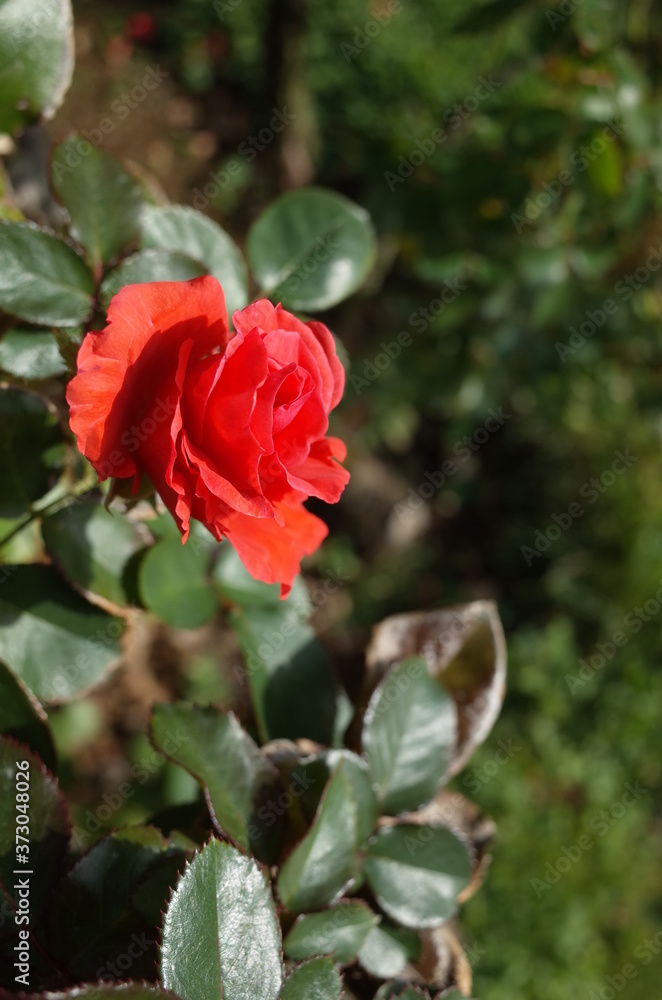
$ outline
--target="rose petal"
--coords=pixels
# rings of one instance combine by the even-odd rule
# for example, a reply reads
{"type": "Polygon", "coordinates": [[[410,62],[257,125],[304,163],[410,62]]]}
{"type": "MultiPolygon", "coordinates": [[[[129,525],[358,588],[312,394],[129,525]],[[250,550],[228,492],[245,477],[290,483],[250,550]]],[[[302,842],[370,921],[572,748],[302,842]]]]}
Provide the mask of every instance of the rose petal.
{"type": "Polygon", "coordinates": [[[160,282],[127,286],[114,297],[108,310],[108,323],[104,330],[86,334],[78,354],[78,372],[67,387],[67,399],[70,409],[70,423],[80,450],[94,466],[102,480],[112,475],[123,477],[137,474],[136,464],[122,438],[127,428],[141,420],[151,403],[157,387],[178,355],[180,345],[189,338],[193,341],[191,360],[201,358],[215,347],[225,348],[228,340],[228,323],[223,292],[216,278],[204,277],[185,282],[160,282]]]}
{"type": "Polygon", "coordinates": [[[315,496],[329,503],[337,503],[349,480],[349,473],[335,460],[341,454],[344,459],[345,448],[343,443],[335,438],[323,438],[312,445],[308,456],[304,462],[295,468],[286,470],[288,483],[294,488],[310,496],[315,496]]]}
{"type": "Polygon", "coordinates": [[[300,504],[294,507],[279,505],[278,510],[283,523],[279,526],[273,518],[253,519],[237,513],[229,517],[225,526],[225,534],[234,547],[247,570],[254,578],[267,583],[281,583],[281,597],[287,596],[294,580],[300,570],[300,562],[304,556],[312,554],[319,546],[328,533],[328,527],[300,504]]]}
{"type": "Polygon", "coordinates": [[[187,469],[178,464],[178,443],[182,429],[181,396],[188,364],[194,345],[193,339],[189,339],[180,346],[177,368],[168,386],[173,385],[178,398],[172,419],[158,422],[154,421],[156,428],[143,435],[137,451],[137,463],[141,471],[145,471],[170,512],[176,520],[185,542],[189,533],[192,499],[192,481],[187,469]]]}

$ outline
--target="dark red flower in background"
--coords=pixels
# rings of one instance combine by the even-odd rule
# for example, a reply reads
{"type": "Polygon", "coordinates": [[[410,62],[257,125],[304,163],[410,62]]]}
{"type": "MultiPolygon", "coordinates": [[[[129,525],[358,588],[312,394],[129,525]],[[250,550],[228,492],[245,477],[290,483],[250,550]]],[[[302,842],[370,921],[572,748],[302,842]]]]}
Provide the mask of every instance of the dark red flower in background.
{"type": "Polygon", "coordinates": [[[338,500],[350,476],[340,465],[347,451],[341,440],[326,436],[329,412],[338,404],[344,390],[344,375],[331,333],[321,322],[306,322],[263,299],[234,314],[235,334],[230,332],[222,287],[215,278],[205,277],[186,281],[125,286],[111,301],[106,329],[86,334],[78,355],[78,372],[67,388],[71,426],[80,449],[103,479],[134,477],[134,491],[146,472],[187,539],[191,516],[199,520],[219,539],[227,537],[251,574],[266,583],[281,582],[283,596],[289,591],[303,556],[314,552],[327,534],[326,524],[305,509],[302,502],[312,495],[332,504],[338,500]]]}

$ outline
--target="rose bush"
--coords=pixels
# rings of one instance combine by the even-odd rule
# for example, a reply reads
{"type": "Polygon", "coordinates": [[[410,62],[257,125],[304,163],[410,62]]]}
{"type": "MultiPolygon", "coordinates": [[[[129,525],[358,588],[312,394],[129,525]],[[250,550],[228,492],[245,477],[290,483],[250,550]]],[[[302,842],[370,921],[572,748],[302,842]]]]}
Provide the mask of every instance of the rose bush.
{"type": "Polygon", "coordinates": [[[327,436],[329,412],[340,402],[344,387],[344,373],[331,332],[320,322],[305,322],[263,299],[233,314],[235,333],[230,332],[223,290],[216,279],[209,276],[182,282],[159,282],[126,286],[111,300],[105,330],[87,333],[77,356],[78,371],[67,389],[71,425],[79,447],[101,478],[132,479],[135,492],[146,474],[187,539],[192,516],[204,524],[219,541],[223,536],[233,544],[246,568],[258,580],[281,584],[282,597],[288,593],[303,556],[314,552],[328,532],[325,524],[302,505],[312,495],[332,504],[338,500],[350,476],[340,464],[347,452],[341,440],[327,436]]]}

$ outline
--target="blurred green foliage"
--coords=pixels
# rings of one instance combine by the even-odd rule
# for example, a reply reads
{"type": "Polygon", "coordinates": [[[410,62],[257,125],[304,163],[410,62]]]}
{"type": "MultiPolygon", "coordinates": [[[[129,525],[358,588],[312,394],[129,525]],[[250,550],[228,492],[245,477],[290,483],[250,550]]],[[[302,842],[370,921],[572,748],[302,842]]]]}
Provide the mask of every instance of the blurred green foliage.
{"type": "MultiPolygon", "coordinates": [[[[457,0],[404,1],[362,49],[356,43],[386,4],[308,0],[300,87],[313,114],[303,130],[319,182],[349,195],[371,212],[382,242],[372,284],[361,298],[334,309],[327,318],[352,360],[336,430],[349,441],[353,481],[340,507],[323,511],[332,533],[314,568],[351,578],[326,637],[352,668],[370,627],[387,613],[486,596],[497,598],[509,639],[510,675],[506,707],[492,736],[456,784],[496,818],[499,830],[491,871],[462,914],[477,996],[485,1000],[559,1000],[568,996],[610,996],[611,980],[633,965],[626,996],[649,1000],[660,982],[660,960],[645,945],[662,923],[662,874],[659,866],[662,685],[660,669],[662,550],[662,288],[651,252],[662,253],[662,13],[647,0],[586,0],[555,5],[457,0]],[[486,419],[501,406],[508,419],[483,442],[486,419]],[[404,331],[412,340],[392,360],[385,349],[404,331]],[[608,475],[618,451],[634,458],[622,474],[608,475]],[[624,808],[627,783],[646,792],[624,808]],[[550,865],[560,877],[541,888],[550,865]]],[[[273,7],[264,0],[212,4],[207,0],[179,0],[154,7],[156,52],[212,118],[216,100],[240,102],[250,129],[261,128],[279,102],[272,73],[273,7]]],[[[239,231],[277,191],[278,178],[269,149],[220,188],[214,204],[220,222],[239,231]]],[[[217,117],[219,169],[235,154],[244,133],[226,135],[217,117]]],[[[195,684],[207,688],[201,663],[195,684]]]]}
{"type": "MultiPolygon", "coordinates": [[[[660,63],[662,20],[654,4],[597,0],[559,6],[518,3],[470,4],[437,0],[406,3],[362,50],[349,52],[382,5],[310,0],[304,49],[310,98],[315,112],[318,181],[343,190],[369,209],[382,236],[382,268],[364,301],[344,305],[328,317],[352,361],[340,422],[351,443],[354,485],[332,518],[331,541],[321,555],[320,570],[350,567],[351,617],[332,626],[339,637],[351,626],[366,630],[386,613],[489,594],[496,596],[510,637],[510,694],[500,722],[471,769],[456,782],[496,818],[500,829],[491,872],[463,915],[469,943],[474,942],[475,994],[485,1000],[599,995],[629,962],[637,969],[626,995],[648,999],[660,981],[660,960],[637,948],[658,930],[662,915],[662,881],[658,860],[660,825],[661,605],[637,633],[622,620],[656,596],[662,576],[662,336],[662,287],[645,260],[662,249],[660,63]],[[406,505],[413,490],[458,454],[453,447],[472,435],[499,406],[511,417],[425,501],[426,517],[406,505]],[[575,501],[584,512],[528,565],[521,552],[575,501]],[[531,885],[586,833],[594,844],[546,891],[531,885]],[[385,180],[437,127],[448,136],[402,183],[385,180]],[[637,460],[597,495],[583,485],[610,469],[616,452],[628,449],[637,460]],[[621,629],[629,640],[575,686],[582,658],[594,656],[621,629]],[[367,367],[402,330],[413,340],[384,370],[367,367]],[[621,818],[612,817],[629,781],[649,789],[621,818]],[[461,290],[428,322],[424,312],[446,287],[461,290]],[[494,774],[498,740],[519,748],[494,774]],[[481,76],[498,84],[486,99],[473,100],[481,76]],[[607,832],[596,819],[602,809],[609,815],[607,832]],[[584,324],[589,337],[569,339],[584,324]]],[[[188,18],[198,9],[203,26],[229,32],[231,52],[217,75],[250,95],[257,123],[274,101],[269,90],[265,4],[244,0],[214,26],[207,4],[184,4],[188,18]]],[[[234,210],[240,219],[251,191],[234,210]]]]}

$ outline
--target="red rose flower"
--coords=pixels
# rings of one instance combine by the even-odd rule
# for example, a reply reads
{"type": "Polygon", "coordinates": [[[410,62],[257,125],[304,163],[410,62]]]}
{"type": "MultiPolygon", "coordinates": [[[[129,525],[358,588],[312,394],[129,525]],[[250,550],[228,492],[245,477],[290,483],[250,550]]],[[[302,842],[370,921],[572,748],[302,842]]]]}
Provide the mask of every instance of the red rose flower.
{"type": "Polygon", "coordinates": [[[204,277],[190,281],[127,285],[111,301],[106,329],[86,334],[78,354],[78,372],[67,388],[71,426],[81,450],[103,480],[110,476],[134,479],[134,492],[146,472],[187,540],[191,516],[202,522],[217,539],[229,538],[249,572],[260,581],[281,583],[282,597],[288,593],[303,556],[316,550],[328,532],[325,524],[305,509],[302,502],[312,495],[331,503],[338,500],[350,476],[339,464],[347,449],[339,439],[327,436],[328,414],[343,396],[344,376],[331,333],[321,322],[305,322],[263,299],[234,314],[235,335],[230,333],[223,292],[216,278],[204,277]]]}

